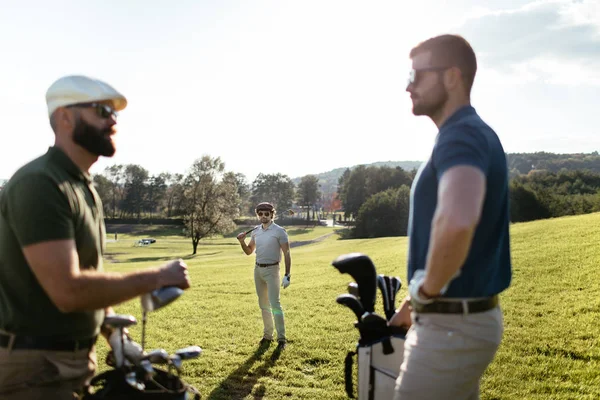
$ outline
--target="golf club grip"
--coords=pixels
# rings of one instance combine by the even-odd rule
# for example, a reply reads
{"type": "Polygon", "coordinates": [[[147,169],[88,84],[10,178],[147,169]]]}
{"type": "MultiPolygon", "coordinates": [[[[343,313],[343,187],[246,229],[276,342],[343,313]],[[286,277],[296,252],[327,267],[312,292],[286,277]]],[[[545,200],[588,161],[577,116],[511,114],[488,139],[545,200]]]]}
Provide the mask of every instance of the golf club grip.
{"type": "Polygon", "coordinates": [[[250,233],[256,229],[258,227],[255,227],[245,232],[245,236],[246,235],[250,233]]]}

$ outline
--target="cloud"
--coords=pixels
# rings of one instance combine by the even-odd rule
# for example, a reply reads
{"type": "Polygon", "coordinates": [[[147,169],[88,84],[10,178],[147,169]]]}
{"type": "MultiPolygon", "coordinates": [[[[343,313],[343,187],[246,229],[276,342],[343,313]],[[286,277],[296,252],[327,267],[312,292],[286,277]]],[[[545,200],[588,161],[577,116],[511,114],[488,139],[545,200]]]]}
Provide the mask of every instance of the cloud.
{"type": "Polygon", "coordinates": [[[459,32],[469,40],[477,52],[481,64],[487,68],[493,68],[502,74],[511,76],[513,80],[522,82],[538,80],[554,84],[564,84],[583,83],[600,85],[600,3],[596,0],[554,0],[550,1],[537,1],[515,9],[495,11],[479,10],[475,13],[459,28],[459,32]]]}

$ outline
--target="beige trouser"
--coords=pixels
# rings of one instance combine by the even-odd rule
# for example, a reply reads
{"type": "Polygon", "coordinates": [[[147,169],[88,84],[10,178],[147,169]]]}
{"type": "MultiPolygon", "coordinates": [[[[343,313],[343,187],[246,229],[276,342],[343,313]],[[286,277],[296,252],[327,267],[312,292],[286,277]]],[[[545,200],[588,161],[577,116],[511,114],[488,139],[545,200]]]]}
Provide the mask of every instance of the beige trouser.
{"type": "Polygon", "coordinates": [[[394,400],[478,400],[480,378],[493,359],[500,344],[503,332],[503,319],[500,307],[484,312],[465,315],[459,314],[412,314],[413,324],[407,335],[404,347],[404,357],[396,384],[394,400]]]}
{"type": "Polygon", "coordinates": [[[0,348],[0,399],[5,400],[70,400],[78,398],[78,394],[94,375],[97,365],[95,348],[69,352],[59,351],[29,350],[0,348]]]}
{"type": "Polygon", "coordinates": [[[256,289],[259,305],[261,310],[264,327],[263,337],[270,340],[273,340],[273,318],[275,321],[275,325],[277,332],[277,340],[286,340],[284,316],[280,301],[280,266],[278,264],[267,267],[261,267],[255,266],[254,277],[256,289]]]}

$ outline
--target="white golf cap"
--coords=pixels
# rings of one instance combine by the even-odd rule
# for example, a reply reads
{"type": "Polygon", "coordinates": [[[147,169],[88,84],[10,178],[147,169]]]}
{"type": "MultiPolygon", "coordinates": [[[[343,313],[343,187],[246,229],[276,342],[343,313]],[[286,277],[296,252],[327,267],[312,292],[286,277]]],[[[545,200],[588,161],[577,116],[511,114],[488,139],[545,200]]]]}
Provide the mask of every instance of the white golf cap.
{"type": "Polygon", "coordinates": [[[57,108],[75,104],[87,103],[99,101],[111,101],[113,108],[117,111],[123,110],[127,106],[127,101],[125,97],[115,89],[106,83],[99,80],[84,76],[76,75],[63,77],[54,82],[48,89],[46,95],[46,99],[49,117],[57,108]]]}

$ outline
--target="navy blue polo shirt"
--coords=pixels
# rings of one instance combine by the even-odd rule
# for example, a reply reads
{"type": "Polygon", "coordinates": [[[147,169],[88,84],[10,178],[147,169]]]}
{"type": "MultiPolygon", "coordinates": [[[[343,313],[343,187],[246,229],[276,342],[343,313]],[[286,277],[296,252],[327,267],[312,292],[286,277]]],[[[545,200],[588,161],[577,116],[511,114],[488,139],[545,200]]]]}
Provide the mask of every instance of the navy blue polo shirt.
{"type": "Polygon", "coordinates": [[[508,172],[505,153],[497,135],[478,115],[473,107],[465,106],[456,111],[440,128],[429,160],[420,167],[411,189],[411,202],[408,232],[409,238],[408,279],[410,280],[416,269],[425,269],[433,218],[437,203],[438,184],[444,172],[453,166],[468,165],[479,169],[486,175],[486,192],[480,221],[476,229],[467,259],[461,270],[460,276],[452,280],[444,297],[484,297],[498,294],[509,286],[511,279],[511,268],[509,234],[509,203],[508,172]]]}

